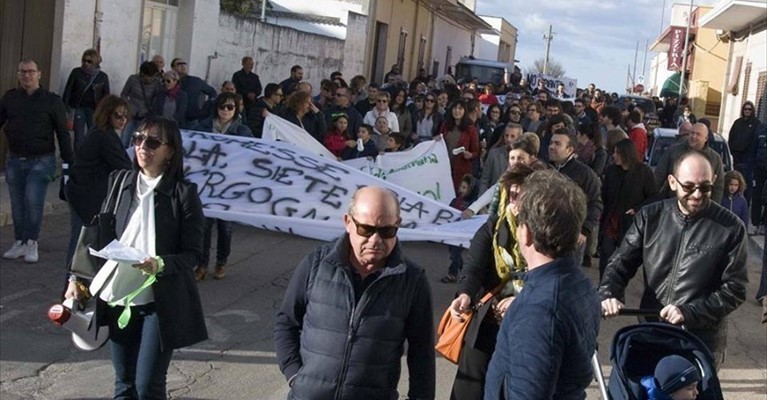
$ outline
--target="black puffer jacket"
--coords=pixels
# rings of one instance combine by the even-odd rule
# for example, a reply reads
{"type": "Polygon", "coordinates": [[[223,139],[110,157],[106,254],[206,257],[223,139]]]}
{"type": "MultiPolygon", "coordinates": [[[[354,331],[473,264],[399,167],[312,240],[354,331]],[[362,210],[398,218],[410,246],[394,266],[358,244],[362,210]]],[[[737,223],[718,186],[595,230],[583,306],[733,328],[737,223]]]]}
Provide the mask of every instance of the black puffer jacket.
{"type": "Polygon", "coordinates": [[[747,241],[745,228],[736,215],[712,201],[706,209],[692,218],[687,218],[679,211],[676,199],[669,199],[644,206],[636,216],[620,247],[610,259],[599,289],[602,299],[613,298],[622,300],[629,281],[642,265],[645,287],[640,308],[660,310],[665,306],[672,304],[678,306],[683,314],[685,326],[715,352],[726,347],[726,316],[737,308],[745,299],[747,279],[747,241]]]}
{"type": "Polygon", "coordinates": [[[398,398],[397,385],[399,380],[405,339],[408,343],[407,359],[410,381],[408,397],[412,399],[434,399],[435,388],[434,328],[430,290],[424,271],[405,260],[398,243],[388,259],[387,265],[356,301],[351,268],[347,260],[350,249],[348,234],[334,243],[321,246],[303,260],[294,273],[275,322],[274,339],[279,366],[292,388],[289,398],[318,400],[331,399],[370,399],[393,400],[398,398]]]}

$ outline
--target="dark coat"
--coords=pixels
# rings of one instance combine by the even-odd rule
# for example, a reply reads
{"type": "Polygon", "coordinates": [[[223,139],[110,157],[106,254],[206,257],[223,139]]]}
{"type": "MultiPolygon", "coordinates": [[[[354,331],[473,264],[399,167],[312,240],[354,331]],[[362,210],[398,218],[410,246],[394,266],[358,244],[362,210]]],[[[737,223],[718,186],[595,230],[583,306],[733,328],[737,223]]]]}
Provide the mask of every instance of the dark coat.
{"type": "MultiPolygon", "coordinates": [[[[196,185],[187,181],[177,181],[169,176],[164,176],[155,189],[155,223],[156,251],[158,256],[162,258],[165,264],[163,272],[157,275],[157,280],[152,286],[160,328],[162,349],[174,349],[189,346],[208,338],[201,303],[193,271],[201,260],[204,219],[196,185]]],[[[136,171],[129,171],[124,188],[118,192],[121,198],[118,208],[115,213],[117,238],[122,235],[130,219],[130,209],[135,206],[138,174],[136,171]]],[[[99,301],[99,322],[106,325],[106,303],[99,301]]],[[[117,175],[114,172],[110,177],[110,186],[117,175]]]]}
{"type": "Polygon", "coordinates": [[[399,243],[395,246],[384,267],[362,293],[355,293],[351,267],[348,260],[350,238],[346,235],[332,243],[322,245],[305,258],[294,272],[275,322],[274,340],[279,366],[292,388],[289,399],[370,399],[393,400],[398,398],[397,385],[400,376],[404,342],[407,341],[407,360],[409,375],[409,399],[433,399],[435,395],[435,366],[433,313],[429,284],[424,271],[405,258],[399,243]]]}
{"type": "Polygon", "coordinates": [[[633,215],[626,215],[627,211],[633,209],[636,213],[643,206],[657,199],[657,190],[652,171],[647,165],[640,163],[635,168],[628,171],[614,164],[606,167],[602,188],[602,197],[604,204],[604,212],[601,223],[603,230],[613,212],[618,216],[618,227],[620,238],[624,235],[633,220],[633,215]]]}
{"type": "Polygon", "coordinates": [[[583,272],[573,257],[556,259],[527,272],[524,280],[525,286],[508,309],[501,325],[495,350],[488,368],[485,387],[485,399],[543,399],[580,400],[585,398],[585,391],[593,378],[591,360],[596,348],[601,315],[600,300],[591,281],[583,272]]]}
{"type": "MultiPolygon", "coordinates": [[[[183,90],[179,90],[176,96],[176,109],[172,118],[176,121],[180,128],[184,128],[186,125],[186,116],[188,101],[188,94],[183,90]]],[[[153,114],[157,116],[163,116],[164,108],[166,100],[168,97],[167,91],[164,90],[154,97],[152,109],[153,114]]]]}
{"type": "Polygon", "coordinates": [[[314,138],[321,143],[327,131],[327,127],[324,115],[320,112],[316,113],[310,112],[303,116],[301,122],[298,121],[298,117],[292,110],[288,109],[280,116],[284,119],[296,125],[301,127],[314,138]]]}
{"type": "Polygon", "coordinates": [[[108,131],[94,130],[86,135],[81,145],[76,152],[76,161],[70,169],[70,177],[66,187],[66,197],[69,204],[84,223],[88,224],[99,211],[102,203],[107,194],[108,180],[111,173],[116,170],[132,169],[132,163],[121,143],[120,137],[110,128],[108,131]]]}
{"type": "Polygon", "coordinates": [[[90,75],[81,67],[77,67],[72,70],[67,81],[62,99],[68,107],[75,108],[87,108],[94,109],[101,99],[110,94],[109,78],[107,74],[99,70],[94,71],[95,77],[90,75]]]}
{"type": "Polygon", "coordinates": [[[745,301],[747,277],[746,261],[748,240],[743,223],[733,214],[712,201],[705,210],[692,217],[687,217],[680,212],[676,197],[647,205],[638,212],[620,246],[610,258],[599,288],[602,299],[613,298],[623,300],[626,287],[641,265],[645,287],[640,304],[641,309],[660,310],[668,304],[676,305],[683,314],[686,328],[701,339],[714,354],[726,347],[727,316],[745,301]]]}
{"type": "Polygon", "coordinates": [[[248,73],[243,68],[232,75],[232,82],[235,86],[237,93],[243,97],[243,101],[246,107],[249,107],[255,103],[248,98],[248,93],[253,93],[257,99],[261,95],[262,87],[259,76],[253,72],[248,73]]]}
{"type": "MultiPolygon", "coordinates": [[[[670,146],[663,154],[654,170],[655,180],[660,196],[664,198],[673,197],[674,193],[670,188],[668,182],[668,175],[673,174],[673,167],[679,157],[690,149],[687,140],[670,146]]],[[[716,177],[713,190],[711,194],[711,199],[716,202],[720,202],[723,196],[724,190],[724,174],[723,163],[720,155],[706,144],[702,151],[711,164],[713,172],[716,177]]]]}
{"type": "MultiPolygon", "coordinates": [[[[226,132],[221,133],[224,134],[245,137],[253,137],[252,130],[251,132],[250,128],[243,124],[239,118],[235,118],[230,124],[226,132]]],[[[196,130],[202,132],[208,132],[213,133],[213,117],[208,117],[200,123],[196,130]]]]}
{"type": "Polygon", "coordinates": [[[733,157],[736,164],[749,162],[753,155],[753,148],[751,147],[754,141],[757,128],[761,122],[756,118],[752,116],[750,117],[741,117],[734,121],[729,133],[728,144],[733,157]]]}
{"type": "Polygon", "coordinates": [[[264,110],[271,113],[275,110],[265,101],[263,97],[259,97],[253,106],[246,110],[247,113],[246,118],[247,124],[256,138],[261,138],[263,134],[263,126],[265,119],[262,114],[264,110]]]}
{"type": "Polygon", "coordinates": [[[584,192],[587,198],[587,215],[582,228],[582,232],[586,237],[591,232],[598,228],[599,219],[603,209],[603,206],[599,179],[593,170],[588,166],[574,157],[573,157],[560,166],[555,168],[561,173],[575,182],[584,192]]]}
{"type": "Polygon", "coordinates": [[[203,98],[203,94],[207,100],[215,98],[217,94],[216,90],[200,78],[196,76],[188,75],[187,76],[181,77],[178,84],[181,84],[181,89],[187,93],[186,121],[191,122],[208,116],[206,110],[201,106],[207,102],[203,98]]]}

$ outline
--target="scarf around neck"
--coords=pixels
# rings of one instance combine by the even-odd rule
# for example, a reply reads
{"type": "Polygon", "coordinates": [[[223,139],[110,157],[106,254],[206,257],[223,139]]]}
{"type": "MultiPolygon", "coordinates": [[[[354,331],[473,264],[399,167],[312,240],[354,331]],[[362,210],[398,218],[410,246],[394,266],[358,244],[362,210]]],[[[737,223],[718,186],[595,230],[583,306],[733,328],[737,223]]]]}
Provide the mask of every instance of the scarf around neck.
{"type": "Polygon", "coordinates": [[[500,201],[498,207],[498,218],[494,228],[493,239],[493,246],[494,262],[496,273],[503,283],[511,280],[512,288],[504,288],[501,292],[501,296],[505,297],[521,290],[522,285],[522,281],[518,279],[512,279],[512,273],[518,273],[526,271],[526,264],[521,254],[518,241],[516,234],[517,223],[515,215],[508,210],[508,191],[500,186],[500,201]],[[500,231],[508,229],[508,239],[505,243],[501,243],[499,239],[500,231]]]}

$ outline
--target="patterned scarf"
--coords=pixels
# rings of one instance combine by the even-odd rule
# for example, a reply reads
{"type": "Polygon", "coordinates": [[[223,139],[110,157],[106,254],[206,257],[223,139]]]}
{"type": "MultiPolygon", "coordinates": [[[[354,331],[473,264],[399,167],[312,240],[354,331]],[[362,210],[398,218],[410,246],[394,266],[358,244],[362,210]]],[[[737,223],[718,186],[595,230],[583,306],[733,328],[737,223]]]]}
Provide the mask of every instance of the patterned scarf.
{"type": "MultiPolygon", "coordinates": [[[[526,264],[521,254],[516,234],[517,223],[515,215],[508,210],[508,191],[500,187],[500,201],[498,207],[498,219],[494,230],[493,241],[493,247],[495,267],[498,277],[504,282],[509,281],[512,277],[512,273],[518,273],[526,271],[526,264]],[[504,243],[500,243],[499,238],[499,233],[508,230],[508,239],[504,243]]],[[[522,281],[518,279],[514,279],[500,293],[501,297],[505,297],[516,294],[522,287],[522,281]]]]}

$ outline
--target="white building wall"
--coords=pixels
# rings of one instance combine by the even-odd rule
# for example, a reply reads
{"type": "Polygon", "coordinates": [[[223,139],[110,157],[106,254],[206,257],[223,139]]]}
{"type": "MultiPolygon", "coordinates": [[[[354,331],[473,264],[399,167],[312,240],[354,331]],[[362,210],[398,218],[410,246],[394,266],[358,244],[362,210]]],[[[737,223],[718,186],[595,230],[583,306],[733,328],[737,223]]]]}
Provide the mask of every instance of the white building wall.
{"type": "MultiPolygon", "coordinates": [[[[219,57],[211,65],[209,83],[218,88],[224,80],[229,80],[234,72],[241,68],[241,58],[246,55],[253,56],[256,64],[255,70],[264,86],[271,82],[277,83],[287,78],[292,65],[302,65],[304,72],[304,79],[313,85],[317,93],[321,79],[329,76],[331,72],[342,69],[344,65],[344,41],[322,36],[314,35],[288,28],[262,23],[252,19],[245,19],[222,13],[219,17],[219,24],[217,44],[215,48],[219,57]]],[[[351,71],[344,70],[345,75],[351,76],[351,71]]]]}
{"type": "Polygon", "coordinates": [[[650,63],[650,73],[644,82],[645,90],[650,91],[654,95],[658,95],[660,92],[665,82],[674,72],[667,69],[668,57],[668,53],[664,52],[662,53],[657,53],[655,57],[653,57],[650,63]]]}
{"type": "Polygon", "coordinates": [[[344,43],[343,66],[342,70],[346,79],[348,83],[354,75],[364,74],[365,66],[365,56],[367,40],[368,19],[365,15],[349,12],[348,14],[346,39],[344,43]]]}
{"type": "Polygon", "coordinates": [[[500,36],[495,34],[481,34],[477,35],[475,56],[480,59],[497,60],[498,58],[500,40],[500,36]]]}
{"type": "MultiPolygon", "coordinates": [[[[117,0],[102,0],[101,42],[100,46],[102,59],[101,68],[110,77],[110,87],[113,94],[119,94],[124,83],[130,75],[136,73],[138,66],[138,47],[141,19],[143,10],[140,2],[128,2],[117,0]]],[[[72,69],[80,66],[81,55],[86,49],[94,47],[93,39],[95,0],[80,0],[76,2],[62,2],[61,32],[55,34],[54,43],[60,43],[60,47],[54,47],[52,61],[58,80],[51,84],[58,93],[63,93],[66,81],[72,69]]]]}
{"type": "Polygon", "coordinates": [[[743,56],[740,73],[738,79],[738,90],[735,96],[724,90],[720,123],[720,130],[726,139],[733,122],[740,117],[740,111],[743,101],[750,99],[755,105],[759,104],[756,97],[757,85],[759,73],[767,71],[767,54],[764,50],[767,46],[767,30],[763,29],[744,40],[731,42],[732,49],[724,86],[728,87],[734,74],[735,61],[737,57],[743,56]],[[748,88],[744,88],[746,65],[751,62],[751,71],[748,88]]]}
{"type": "MultiPolygon", "coordinates": [[[[434,33],[432,47],[432,59],[439,62],[439,66],[438,76],[443,75],[446,69],[445,63],[447,51],[447,46],[452,46],[451,66],[454,66],[462,57],[471,55],[471,39],[472,33],[466,29],[454,24],[454,23],[446,20],[440,16],[435,16],[434,33]]],[[[430,63],[427,70],[431,70],[430,63]]]]}

